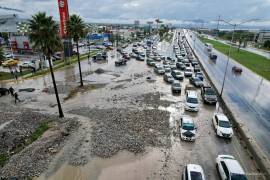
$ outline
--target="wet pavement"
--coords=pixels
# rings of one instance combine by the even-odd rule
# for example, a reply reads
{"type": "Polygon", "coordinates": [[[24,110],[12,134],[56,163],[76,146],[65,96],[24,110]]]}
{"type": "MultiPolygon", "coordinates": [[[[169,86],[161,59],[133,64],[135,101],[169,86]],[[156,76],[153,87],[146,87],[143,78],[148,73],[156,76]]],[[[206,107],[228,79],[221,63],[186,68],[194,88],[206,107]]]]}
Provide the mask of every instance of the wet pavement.
{"type": "MultiPolygon", "coordinates": [[[[92,157],[90,152],[91,132],[92,124],[88,122],[91,116],[75,115],[80,118],[82,126],[78,133],[82,137],[72,137],[70,141],[56,157],[46,172],[36,179],[42,180],[46,179],[55,180],[63,179],[68,180],[78,179],[79,180],[87,180],[85,179],[98,180],[155,179],[180,179],[185,165],[189,163],[195,163],[199,164],[203,167],[207,179],[214,180],[218,180],[218,176],[215,166],[215,158],[220,154],[229,154],[233,155],[239,160],[250,179],[261,179],[261,174],[258,172],[254,163],[243,144],[236,135],[231,141],[217,138],[213,130],[211,118],[216,111],[216,107],[203,104],[200,96],[200,111],[197,113],[189,113],[184,111],[184,91],[179,95],[172,95],[170,85],[163,81],[163,77],[155,74],[152,67],[148,67],[145,62],[137,61],[134,59],[129,60],[126,66],[114,67],[114,60],[120,57],[114,50],[109,53],[109,60],[99,63],[91,63],[91,65],[86,61],[82,61],[83,78],[86,86],[93,85],[95,87],[82,91],[76,92],[71,96],[72,89],[78,88],[79,82],[79,77],[77,65],[61,70],[55,72],[57,84],[60,89],[60,96],[64,112],[67,117],[74,116],[70,111],[82,107],[103,109],[116,108],[122,108],[138,110],[149,109],[156,109],[170,112],[169,125],[171,147],[154,147],[148,146],[143,153],[135,154],[124,150],[120,151],[115,155],[109,158],[92,157]],[[181,141],[179,135],[179,117],[184,114],[192,116],[198,128],[197,137],[196,141],[193,143],[181,141]],[[69,163],[70,159],[76,158],[84,156],[87,160],[86,165],[74,166],[69,163]],[[101,67],[105,72],[99,75],[93,71],[101,67]],[[158,99],[152,94],[159,94],[158,99]],[[82,143],[77,150],[77,143],[82,143]],[[147,81],[147,77],[151,77],[151,81],[147,81]],[[115,58],[110,56],[115,54],[115,58]],[[64,99],[70,95],[70,98],[64,99]]],[[[53,88],[49,74],[43,77],[38,77],[34,79],[22,80],[14,84],[1,84],[6,87],[13,86],[17,89],[22,88],[34,88],[36,89],[33,93],[21,92],[20,96],[23,101],[19,106],[43,109],[44,111],[57,114],[54,94],[47,91],[53,88]]],[[[173,53],[170,47],[173,47],[168,43],[159,43],[157,47],[159,52],[165,55],[169,55],[173,53]]],[[[10,97],[1,97],[0,102],[3,101],[13,103],[10,97]]],[[[182,87],[189,83],[186,77],[182,83],[182,87]]],[[[132,49],[128,46],[127,51],[132,49]]]]}
{"type": "MultiPolygon", "coordinates": [[[[226,79],[224,89],[223,96],[228,104],[233,108],[231,108],[236,115],[240,122],[248,128],[251,134],[262,149],[270,158],[270,140],[269,142],[270,133],[269,128],[270,130],[270,98],[269,94],[270,90],[270,82],[246,68],[240,64],[235,61],[230,60],[228,66],[226,79]],[[231,71],[234,65],[242,67],[243,71],[241,74],[236,74],[231,71]]],[[[195,50],[207,72],[208,72],[218,89],[221,90],[222,82],[224,75],[226,64],[228,58],[223,54],[215,50],[213,50],[217,55],[218,57],[215,63],[209,59],[205,51],[204,45],[198,38],[195,42],[195,50]]],[[[187,37],[192,47],[194,42],[188,35],[187,37]]]]}

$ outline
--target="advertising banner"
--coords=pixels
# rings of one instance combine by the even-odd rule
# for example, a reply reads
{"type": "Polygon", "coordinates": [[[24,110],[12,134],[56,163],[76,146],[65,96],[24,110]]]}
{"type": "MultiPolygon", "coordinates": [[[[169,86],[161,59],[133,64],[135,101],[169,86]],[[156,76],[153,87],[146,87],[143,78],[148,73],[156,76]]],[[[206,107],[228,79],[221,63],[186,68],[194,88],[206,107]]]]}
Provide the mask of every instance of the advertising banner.
{"type": "Polygon", "coordinates": [[[59,11],[60,15],[60,29],[61,37],[64,38],[67,36],[67,29],[66,25],[67,21],[69,18],[68,4],[67,0],[58,0],[59,11]]]}

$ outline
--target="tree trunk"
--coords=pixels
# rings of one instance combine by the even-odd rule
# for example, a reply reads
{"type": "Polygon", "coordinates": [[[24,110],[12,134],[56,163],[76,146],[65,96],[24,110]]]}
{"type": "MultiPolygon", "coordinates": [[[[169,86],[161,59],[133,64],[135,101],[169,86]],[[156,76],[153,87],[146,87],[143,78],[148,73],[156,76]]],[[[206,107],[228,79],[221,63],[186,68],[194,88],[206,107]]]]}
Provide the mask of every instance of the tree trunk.
{"type": "Polygon", "coordinates": [[[51,62],[51,58],[52,57],[48,56],[49,65],[52,78],[54,89],[55,93],[58,106],[59,113],[59,117],[61,118],[65,117],[64,116],[61,105],[59,98],[58,92],[56,84],[53,70],[51,62]]]}
{"type": "Polygon", "coordinates": [[[80,85],[82,88],[83,84],[82,75],[81,68],[80,59],[79,48],[78,41],[76,41],[77,51],[77,56],[79,68],[80,78],[80,85]]]}

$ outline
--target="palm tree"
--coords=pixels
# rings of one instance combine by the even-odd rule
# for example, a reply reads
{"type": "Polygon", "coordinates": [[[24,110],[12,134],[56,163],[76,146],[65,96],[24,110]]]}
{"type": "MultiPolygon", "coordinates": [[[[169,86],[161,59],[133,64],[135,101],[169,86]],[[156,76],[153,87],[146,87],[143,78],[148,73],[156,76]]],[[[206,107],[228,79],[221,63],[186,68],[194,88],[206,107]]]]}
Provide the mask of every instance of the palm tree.
{"type": "Polygon", "coordinates": [[[86,25],[85,24],[81,18],[80,16],[73,14],[73,16],[72,14],[67,22],[67,27],[68,35],[76,42],[77,50],[77,55],[78,63],[79,67],[80,79],[81,86],[83,86],[83,83],[81,69],[80,59],[79,48],[79,44],[78,46],[79,39],[85,36],[85,29],[86,25]]]}
{"type": "MultiPolygon", "coordinates": [[[[30,28],[35,29],[35,31],[40,31],[46,20],[46,18],[47,18],[45,13],[37,13],[36,15],[32,16],[32,20],[30,20],[30,22],[32,26],[32,27],[30,28]],[[34,23],[31,23],[32,22],[34,23]]],[[[35,41],[33,44],[33,49],[37,50],[39,53],[39,57],[41,62],[46,59],[44,57],[42,61],[42,59],[41,56],[43,44],[44,37],[39,35],[40,34],[36,34],[32,33],[32,34],[29,35],[33,37],[31,38],[36,40],[35,41]]],[[[40,64],[42,64],[41,68],[43,68],[43,63],[40,64]]]]}
{"type": "Polygon", "coordinates": [[[4,52],[2,47],[0,47],[0,65],[5,59],[4,52]]]}
{"type": "Polygon", "coordinates": [[[51,57],[55,51],[59,50],[62,48],[62,44],[59,35],[58,31],[59,29],[58,24],[53,20],[52,16],[46,16],[46,13],[40,12],[32,16],[32,18],[29,22],[29,26],[31,30],[29,36],[30,41],[35,47],[39,47],[45,56],[48,58],[51,75],[56,96],[57,104],[58,104],[59,116],[60,118],[64,117],[58,94],[58,92],[56,84],[53,70],[51,62],[51,57]]]}

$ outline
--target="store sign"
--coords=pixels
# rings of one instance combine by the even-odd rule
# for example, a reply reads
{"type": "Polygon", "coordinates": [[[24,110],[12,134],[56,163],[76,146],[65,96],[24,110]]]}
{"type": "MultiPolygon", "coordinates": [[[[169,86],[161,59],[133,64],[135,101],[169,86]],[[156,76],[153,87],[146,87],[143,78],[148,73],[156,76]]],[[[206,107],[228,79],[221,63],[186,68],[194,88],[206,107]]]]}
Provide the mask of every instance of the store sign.
{"type": "Polygon", "coordinates": [[[68,4],[67,0],[58,0],[59,9],[60,17],[60,29],[61,37],[64,38],[67,36],[67,22],[69,18],[68,4]]]}

